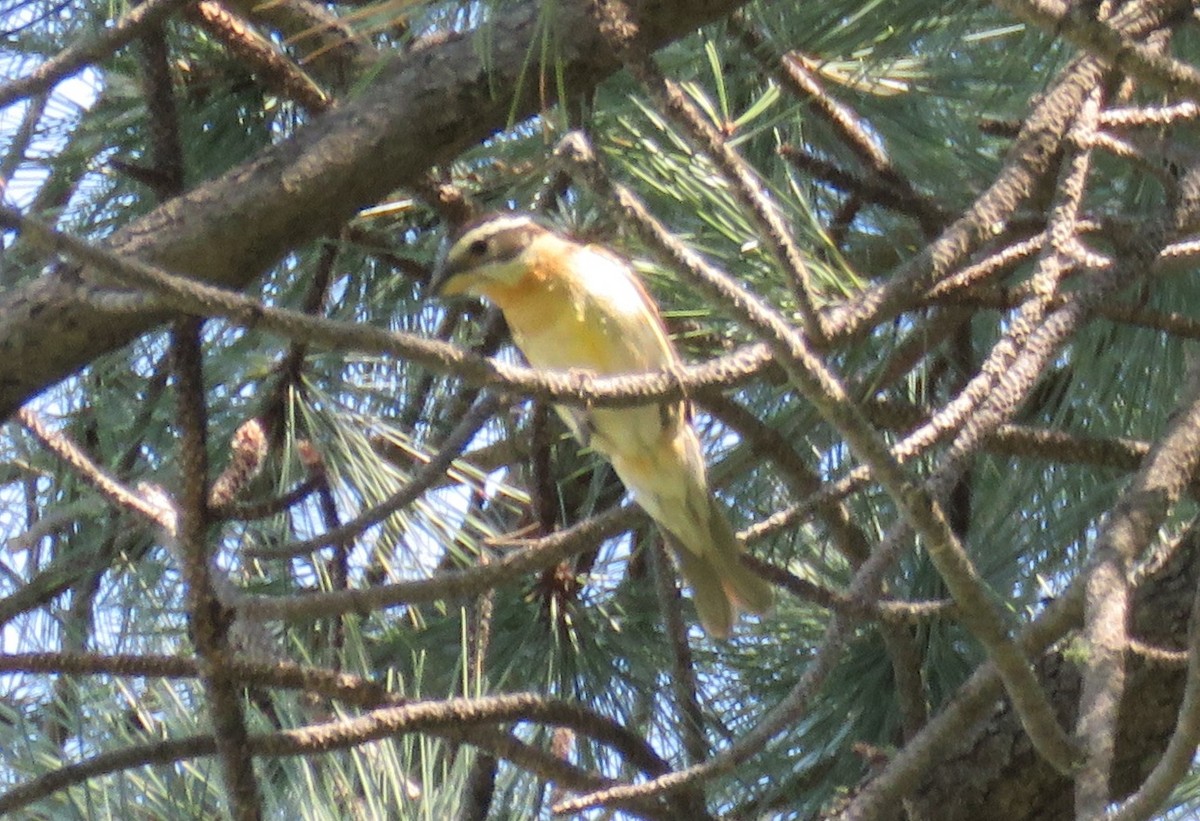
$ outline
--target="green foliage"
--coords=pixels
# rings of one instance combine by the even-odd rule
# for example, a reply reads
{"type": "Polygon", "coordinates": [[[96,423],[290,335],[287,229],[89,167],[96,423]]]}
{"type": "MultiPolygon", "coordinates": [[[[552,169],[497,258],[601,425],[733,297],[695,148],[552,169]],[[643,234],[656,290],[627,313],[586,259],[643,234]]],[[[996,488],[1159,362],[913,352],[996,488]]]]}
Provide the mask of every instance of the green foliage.
{"type": "MultiPolygon", "coordinates": [[[[1059,38],[1023,27],[988,4],[878,0],[874,2],[751,3],[741,24],[716,23],[666,47],[654,58],[750,168],[802,251],[818,307],[836,306],[895,276],[987,187],[1004,164],[1013,137],[979,127],[982,119],[1019,121],[1072,54],[1059,38]],[[906,196],[937,205],[942,224],[923,226],[910,205],[859,197],[846,185],[788,161],[784,147],[878,183],[843,133],[742,44],[738,25],[758,31],[773,59],[793,52],[913,188],[906,196]]],[[[480,595],[272,625],[272,637],[290,660],[386,681],[394,696],[430,700],[526,691],[579,704],[643,737],[675,769],[689,766],[677,666],[646,558],[658,534],[645,525],[560,564],[480,595]]],[[[301,345],[214,319],[204,326],[206,404],[214,475],[230,460],[227,441],[248,417],[273,417],[270,458],[241,501],[274,499],[317,475],[328,487],[333,512],[314,496],[258,519],[211,523],[210,548],[240,585],[281,597],[338,587],[333,549],[274,560],[250,555],[317,536],[390,498],[416,479],[477,394],[461,380],[393,358],[301,345]]],[[[756,340],[756,333],[621,226],[611,203],[553,175],[551,150],[568,129],[585,128],[614,179],[632,190],[672,235],[797,325],[801,310],[792,273],[781,268],[736,182],[624,72],[575,107],[552,107],[456,157],[441,179],[482,209],[544,208],[546,221],[635,258],[687,360],[704,361],[756,340]]],[[[60,524],[2,559],[6,651],[191,654],[179,567],[154,530],[121,512],[16,424],[1,439],[5,477],[0,525],[10,542],[44,522],[60,524]]],[[[505,560],[526,539],[569,527],[614,507],[623,492],[614,476],[530,401],[515,396],[429,492],[355,538],[345,555],[350,589],[481,569],[505,560]]],[[[398,192],[317,245],[298,243],[262,277],[254,292],[265,304],[306,310],[337,320],[446,339],[511,364],[519,357],[488,311],[471,305],[461,317],[426,299],[422,287],[446,233],[427,191],[398,192]],[[310,288],[327,278],[314,310],[310,288]]],[[[1081,572],[1102,521],[1127,485],[1128,469],[982,448],[960,486],[969,501],[960,534],[982,582],[1013,628],[1025,622],[1081,572]]],[[[905,741],[892,655],[875,622],[860,623],[804,715],[737,767],[705,783],[709,811],[734,817],[808,818],[821,813],[868,774],[863,748],[891,751],[905,741]]],[[[14,672],[0,677],[0,785],[7,789],[94,754],[211,731],[195,678],[55,678],[14,672]]],[[[19,168],[36,179],[21,205],[88,239],[103,240],[159,203],[120,163],[152,163],[141,64],[127,48],[93,67],[97,97],[69,116],[52,112],[19,168]]],[[[410,732],[344,750],[256,761],[268,818],[466,818],[470,784],[487,772],[486,749],[443,733],[410,732]]],[[[1013,423],[1080,437],[1156,440],[1169,420],[1188,362],[1183,334],[1101,318],[1084,326],[1057,354],[1013,423]]],[[[168,334],[156,331],[96,361],[37,400],[35,409],[124,484],[177,485],[180,434],[167,373],[168,334]]],[[[254,74],[213,34],[175,17],[166,28],[187,189],[203,184],[313,124],[310,115],[254,74]]],[[[724,392],[793,451],[780,457],[717,412],[696,413],[712,476],[737,528],[752,528],[811,494],[782,462],[794,458],[825,488],[859,465],[843,436],[775,374],[724,392]]],[[[854,400],[930,412],[948,403],[1012,325],[1012,313],[964,303],[921,306],[823,352],[854,400]],[[900,374],[888,370],[894,359],[956,310],[971,316],[900,374]]],[[[705,743],[718,752],[746,735],[810,673],[832,613],[818,598],[781,594],[774,613],[744,621],[729,643],[702,635],[685,594],[683,605],[705,743]]],[[[211,817],[225,800],[214,757],[123,770],[43,797],[36,811],[52,818],[211,817]]],[[[857,569],[830,523],[817,514],[755,539],[752,555],[825,591],[845,591],[857,569]]],[[[920,654],[921,698],[936,712],[987,656],[960,622],[936,615],[901,626],[920,654]]],[[[374,6],[354,19],[379,53],[344,83],[348,90],[429,31],[474,29],[493,4],[412,3],[385,29],[374,6]]],[[[16,74],[88,33],[116,10],[99,3],[60,14],[33,2],[6,13],[33,22],[1,42],[16,74]]],[[[1131,163],[1098,158],[1083,206],[1139,225],[1162,206],[1164,186],[1131,163]]],[[[601,740],[528,721],[503,724],[514,738],[604,778],[631,781],[646,775],[601,740]]],[[[552,791],[543,773],[502,759],[490,781],[491,818],[549,818],[552,791]]],[[[260,700],[245,692],[250,733],[270,733],[354,714],[352,708],[278,689],[260,700]]],[[[926,603],[949,595],[923,544],[909,537],[884,586],[887,599],[926,603]]],[[[1160,277],[1114,298],[1162,315],[1195,316],[1200,286],[1186,275],[1160,277]]],[[[896,503],[874,483],[838,500],[870,549],[896,527],[896,503]]],[[[560,92],[569,78],[537,68],[554,62],[555,3],[540,5],[541,39],[521,82],[560,92]]],[[[32,282],[46,260],[6,235],[5,288],[32,282]]],[[[943,451],[934,447],[908,462],[913,476],[931,476],[943,451]]],[[[1179,814],[1197,806],[1197,779],[1189,775],[1175,795],[1179,814]]],[[[1025,260],[994,283],[1017,289],[1034,271],[1025,260]]],[[[1196,512],[1191,502],[1172,512],[1165,525],[1179,531],[1196,512]]],[[[271,32],[283,53],[302,54],[304,39],[271,32]]],[[[482,54],[493,35],[485,21],[475,35],[482,54]]],[[[3,119],[0,136],[11,149],[16,125],[3,119]]],[[[905,426],[879,426],[894,443],[905,426]]],[[[1098,234],[1097,253],[1116,247],[1098,234]]]]}

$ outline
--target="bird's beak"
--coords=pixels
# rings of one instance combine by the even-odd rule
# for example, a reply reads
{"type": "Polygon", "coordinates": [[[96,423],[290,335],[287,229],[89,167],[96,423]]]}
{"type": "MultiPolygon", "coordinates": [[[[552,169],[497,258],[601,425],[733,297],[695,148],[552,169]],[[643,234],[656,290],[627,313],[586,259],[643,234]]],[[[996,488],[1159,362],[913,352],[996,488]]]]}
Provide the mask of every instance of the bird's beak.
{"type": "Polygon", "coordinates": [[[442,259],[436,264],[426,289],[427,296],[442,298],[457,296],[466,293],[467,285],[467,278],[461,270],[457,270],[448,264],[446,259],[442,259]]]}

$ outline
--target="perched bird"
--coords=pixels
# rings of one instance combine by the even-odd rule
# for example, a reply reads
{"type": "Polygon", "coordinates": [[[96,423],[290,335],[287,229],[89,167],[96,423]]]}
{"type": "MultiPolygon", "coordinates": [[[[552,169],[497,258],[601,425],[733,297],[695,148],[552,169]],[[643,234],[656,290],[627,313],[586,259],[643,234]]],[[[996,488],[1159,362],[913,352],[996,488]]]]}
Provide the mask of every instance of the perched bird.
{"type": "MultiPolygon", "coordinates": [[[[668,337],[657,308],[626,261],[598,247],[577,243],[519,213],[496,213],[474,220],[459,231],[434,279],[433,290],[443,296],[464,295],[482,296],[501,308],[516,343],[534,368],[562,371],[585,371],[605,376],[667,370],[679,365],[679,357],[668,337]]],[[[606,457],[640,506],[669,534],[679,568],[691,588],[700,621],[711,636],[728,637],[738,610],[762,614],[772,606],[771,586],[740,563],[738,541],[723,508],[710,491],[700,444],[683,401],[674,400],[639,407],[599,408],[555,407],[577,439],[606,457]]]]}

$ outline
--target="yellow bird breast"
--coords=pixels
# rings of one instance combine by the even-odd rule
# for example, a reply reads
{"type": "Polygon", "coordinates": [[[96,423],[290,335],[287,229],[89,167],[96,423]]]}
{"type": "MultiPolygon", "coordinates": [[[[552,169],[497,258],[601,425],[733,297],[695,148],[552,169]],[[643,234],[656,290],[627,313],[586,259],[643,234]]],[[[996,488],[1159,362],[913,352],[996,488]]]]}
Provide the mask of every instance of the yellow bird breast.
{"type": "Polygon", "coordinates": [[[626,266],[608,255],[571,243],[562,243],[562,247],[546,249],[552,253],[532,253],[528,272],[512,286],[492,285],[487,294],[503,311],[517,343],[533,367],[556,370],[586,370],[608,375],[639,372],[667,367],[676,360],[654,306],[626,266]],[[554,259],[557,265],[544,264],[547,259],[554,259]]]}

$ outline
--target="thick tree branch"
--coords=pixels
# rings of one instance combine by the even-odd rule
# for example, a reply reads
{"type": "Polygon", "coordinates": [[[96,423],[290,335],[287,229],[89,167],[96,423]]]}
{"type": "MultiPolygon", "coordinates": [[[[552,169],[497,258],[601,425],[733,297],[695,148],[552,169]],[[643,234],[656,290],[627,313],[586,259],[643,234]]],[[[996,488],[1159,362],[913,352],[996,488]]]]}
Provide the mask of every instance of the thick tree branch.
{"type": "MultiPolygon", "coordinates": [[[[978,821],[1072,817],[1072,791],[1069,783],[1038,758],[1027,741],[1022,739],[1020,725],[1007,703],[974,728],[963,726],[955,734],[955,740],[932,759],[912,796],[916,816],[933,821],[968,818],[978,821]]],[[[1164,667],[1131,654],[1119,716],[1114,767],[1110,784],[1113,798],[1131,793],[1161,754],[1174,728],[1187,677],[1185,669],[1164,667]]],[[[1141,640],[1159,646],[1185,646],[1188,621],[1200,568],[1200,536],[1194,523],[1171,560],[1138,588],[1134,597],[1131,632],[1141,640]]],[[[1071,722],[1079,706],[1081,680],[1079,668],[1070,661],[1070,652],[1054,652],[1038,662],[1039,676],[1064,720],[1071,722]]],[[[844,819],[864,817],[851,812],[836,817],[844,819]]],[[[873,818],[900,817],[875,814],[873,818]]]]}
{"type": "MultiPolygon", "coordinates": [[[[243,288],[291,249],[335,231],[349,216],[398,187],[414,184],[431,166],[451,160],[467,148],[555,102],[558,82],[538,83],[539,75],[561,77],[568,94],[580,95],[614,72],[619,65],[590,20],[586,1],[558,3],[554,16],[544,16],[540,2],[526,2],[497,13],[479,36],[453,35],[436,45],[395,57],[367,92],[219,178],[169,202],[115,234],[107,246],[116,253],[137,257],[174,272],[233,288],[243,288]],[[547,36],[554,47],[542,48],[547,36]]],[[[49,275],[0,298],[0,418],[6,418],[28,398],[168,318],[153,310],[107,310],[92,303],[74,276],[49,275]]],[[[646,1],[638,4],[644,40],[655,49],[737,9],[740,0],[646,1]]]]}

